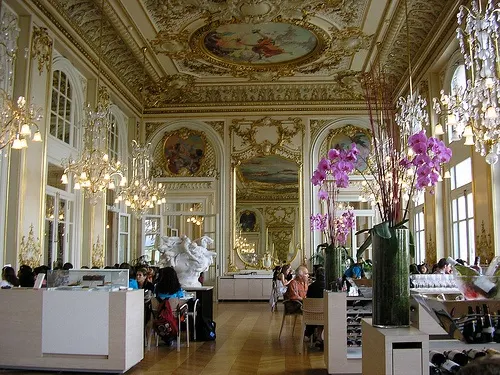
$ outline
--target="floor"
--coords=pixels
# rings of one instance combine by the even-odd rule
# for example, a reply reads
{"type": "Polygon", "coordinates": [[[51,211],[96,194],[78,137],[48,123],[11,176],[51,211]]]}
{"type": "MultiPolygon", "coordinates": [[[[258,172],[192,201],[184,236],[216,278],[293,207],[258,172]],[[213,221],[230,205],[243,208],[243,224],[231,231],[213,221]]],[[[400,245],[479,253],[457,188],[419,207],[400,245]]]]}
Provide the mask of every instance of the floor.
{"type": "MultiPolygon", "coordinates": [[[[292,339],[292,327],[293,317],[287,317],[280,341],[278,337],[282,317],[283,305],[279,306],[280,311],[272,313],[267,302],[222,302],[214,304],[214,319],[217,325],[217,340],[210,342],[192,342],[188,349],[184,342],[179,353],[174,346],[170,347],[160,344],[159,348],[153,347],[145,352],[144,360],[128,371],[127,375],[228,375],[276,375],[280,374],[293,375],[327,375],[322,352],[315,348],[310,349],[308,345],[303,346],[301,334],[301,319],[297,321],[292,339]]],[[[21,374],[48,374],[47,372],[0,370],[0,375],[21,374]]]]}

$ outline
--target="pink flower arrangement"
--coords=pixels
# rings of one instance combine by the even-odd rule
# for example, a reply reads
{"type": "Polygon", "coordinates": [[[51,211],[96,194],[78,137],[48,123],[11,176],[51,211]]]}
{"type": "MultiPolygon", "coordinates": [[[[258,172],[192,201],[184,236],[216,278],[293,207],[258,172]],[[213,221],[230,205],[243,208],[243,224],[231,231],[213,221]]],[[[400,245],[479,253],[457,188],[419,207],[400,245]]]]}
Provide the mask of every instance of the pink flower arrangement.
{"type": "Polygon", "coordinates": [[[411,157],[406,157],[401,160],[401,164],[407,169],[415,167],[416,173],[416,182],[415,189],[422,190],[429,186],[435,186],[439,180],[440,176],[441,167],[443,163],[447,163],[451,159],[452,153],[451,149],[447,147],[441,140],[433,137],[428,138],[423,130],[409,137],[408,142],[409,147],[415,154],[411,157]]]}
{"type": "Polygon", "coordinates": [[[349,184],[349,174],[354,171],[359,151],[354,143],[347,149],[330,149],[326,158],[322,158],[318,164],[318,168],[314,171],[311,181],[314,186],[321,186],[318,195],[319,199],[326,202],[327,213],[321,214],[311,215],[310,219],[311,225],[311,230],[318,230],[323,232],[331,245],[338,246],[345,246],[347,237],[354,225],[354,215],[352,211],[344,212],[341,216],[337,217],[335,213],[337,209],[339,188],[346,188],[349,184]]]}

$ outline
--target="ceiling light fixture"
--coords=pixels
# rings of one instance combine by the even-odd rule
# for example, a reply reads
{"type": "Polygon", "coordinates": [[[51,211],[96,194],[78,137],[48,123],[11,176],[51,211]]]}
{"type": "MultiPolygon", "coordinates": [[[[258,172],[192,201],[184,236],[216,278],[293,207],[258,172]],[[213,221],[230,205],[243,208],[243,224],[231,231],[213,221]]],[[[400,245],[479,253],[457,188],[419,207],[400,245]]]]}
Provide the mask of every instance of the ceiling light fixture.
{"type": "MultiPolygon", "coordinates": [[[[470,9],[462,5],[457,16],[458,21],[457,36],[465,64],[467,82],[464,89],[457,89],[450,95],[445,94],[442,90],[440,99],[434,98],[434,109],[444,123],[445,127],[451,128],[452,136],[451,141],[465,138],[465,145],[475,146],[475,150],[483,156],[488,164],[495,164],[498,160],[500,137],[500,61],[498,44],[500,24],[500,10],[493,0],[488,0],[483,10],[482,0],[473,0],[470,9]]],[[[443,125],[437,125],[435,134],[444,134],[443,125]]]]}
{"type": "Polygon", "coordinates": [[[119,186],[126,186],[126,179],[123,174],[121,163],[117,160],[111,160],[107,152],[108,148],[108,135],[111,125],[109,119],[110,100],[107,91],[99,86],[101,69],[102,39],[104,15],[104,0],[102,0],[101,7],[100,36],[98,53],[99,57],[97,83],[97,104],[94,111],[88,103],[84,113],[83,134],[83,149],[77,161],[71,158],[61,161],[65,169],[61,179],[63,184],[69,184],[68,176],[73,176],[73,186],[75,190],[83,189],[91,204],[95,205],[106,189],[115,189],[118,177],[120,178],[119,186]]]}
{"type": "MultiPolygon", "coordinates": [[[[28,147],[27,139],[30,139],[34,142],[42,142],[41,134],[38,126],[35,122],[41,120],[41,116],[42,108],[37,108],[33,105],[28,105],[25,97],[21,96],[15,102],[5,90],[0,89],[0,150],[10,145],[12,149],[23,149],[28,147]],[[33,129],[34,131],[33,137],[31,138],[33,129]]],[[[17,24],[17,18],[5,16],[2,12],[2,4],[0,0],[0,14],[1,18],[0,29],[0,60],[3,62],[0,65],[0,76],[5,78],[5,69],[8,69],[7,74],[10,83],[13,76],[13,66],[16,58],[17,46],[17,40],[20,30],[17,24]]]]}

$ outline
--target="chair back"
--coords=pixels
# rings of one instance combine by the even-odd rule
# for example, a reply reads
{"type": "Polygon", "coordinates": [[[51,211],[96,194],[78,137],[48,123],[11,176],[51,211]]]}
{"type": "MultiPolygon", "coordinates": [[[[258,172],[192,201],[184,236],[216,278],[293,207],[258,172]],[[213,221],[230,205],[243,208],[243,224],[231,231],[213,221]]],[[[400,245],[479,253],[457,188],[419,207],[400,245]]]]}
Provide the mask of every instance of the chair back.
{"type": "Polygon", "coordinates": [[[303,301],[302,313],[303,315],[303,324],[312,325],[324,325],[324,298],[305,298],[303,301]]]}

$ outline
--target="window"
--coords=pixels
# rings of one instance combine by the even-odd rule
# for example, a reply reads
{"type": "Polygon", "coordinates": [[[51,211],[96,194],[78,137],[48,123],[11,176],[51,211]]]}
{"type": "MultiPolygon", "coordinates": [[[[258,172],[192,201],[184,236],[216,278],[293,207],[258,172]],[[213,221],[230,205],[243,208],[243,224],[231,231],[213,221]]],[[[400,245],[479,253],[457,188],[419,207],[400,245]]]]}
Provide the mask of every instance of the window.
{"type": "Polygon", "coordinates": [[[108,118],[110,125],[107,136],[108,136],[108,149],[109,159],[114,161],[118,160],[119,155],[118,134],[118,125],[116,117],[111,113],[110,113],[108,118]]]}
{"type": "Polygon", "coordinates": [[[73,261],[72,256],[73,240],[72,236],[74,227],[73,219],[74,215],[74,204],[72,201],[62,198],[59,193],[48,192],[46,196],[45,219],[45,234],[44,238],[47,257],[45,260],[47,265],[54,266],[62,266],[64,262],[73,261]]]}
{"type": "Polygon", "coordinates": [[[415,262],[418,264],[423,263],[425,259],[426,244],[425,241],[425,230],[424,207],[424,194],[418,194],[417,198],[413,212],[414,213],[413,220],[414,243],[415,245],[415,262]]]}
{"type": "Polygon", "coordinates": [[[450,168],[451,180],[451,209],[453,244],[452,253],[454,257],[463,259],[470,263],[475,258],[474,227],[473,200],[472,189],[472,180],[471,159],[469,158],[450,168]]]}
{"type": "Polygon", "coordinates": [[[72,88],[67,76],[62,70],[55,70],[53,73],[52,94],[51,103],[50,126],[50,134],[63,142],[67,143],[73,147],[77,147],[77,131],[74,122],[72,95],[72,88]]]}

